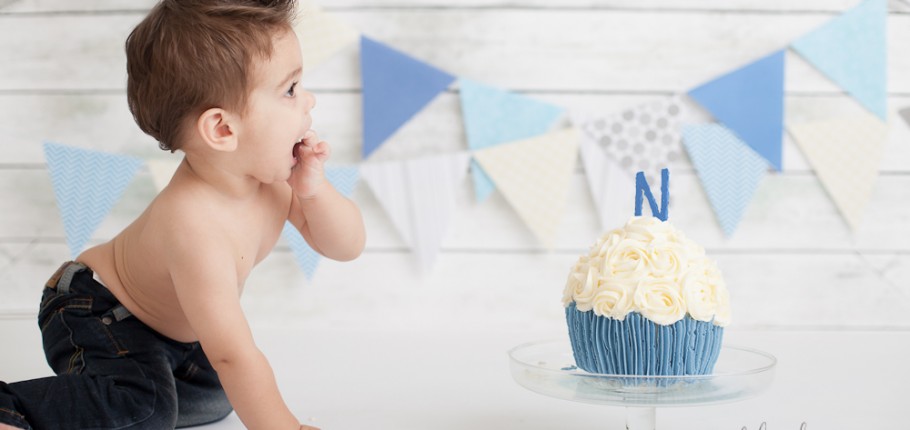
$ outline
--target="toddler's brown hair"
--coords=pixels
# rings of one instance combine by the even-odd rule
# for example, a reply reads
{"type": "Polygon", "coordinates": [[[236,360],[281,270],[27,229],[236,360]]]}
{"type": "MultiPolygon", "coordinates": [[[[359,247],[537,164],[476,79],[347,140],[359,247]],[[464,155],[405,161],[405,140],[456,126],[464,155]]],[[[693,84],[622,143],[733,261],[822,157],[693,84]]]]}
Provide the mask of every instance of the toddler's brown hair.
{"type": "Polygon", "coordinates": [[[161,0],[133,30],[126,41],[127,70],[127,94],[130,111],[140,128],[158,141],[161,149],[173,152],[180,148],[184,123],[210,108],[217,107],[241,113],[245,110],[248,94],[252,87],[254,59],[271,57],[273,38],[282,31],[291,31],[295,17],[296,0],[161,0]]]}

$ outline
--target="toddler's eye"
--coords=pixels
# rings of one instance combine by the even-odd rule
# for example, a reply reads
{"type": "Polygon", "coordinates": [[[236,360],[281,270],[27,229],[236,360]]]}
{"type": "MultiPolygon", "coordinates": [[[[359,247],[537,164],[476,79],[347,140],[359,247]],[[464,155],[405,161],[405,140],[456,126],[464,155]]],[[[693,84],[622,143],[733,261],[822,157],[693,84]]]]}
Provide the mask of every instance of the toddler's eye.
{"type": "Polygon", "coordinates": [[[296,87],[298,84],[298,82],[294,81],[286,93],[287,96],[294,97],[295,95],[295,91],[296,87]]]}

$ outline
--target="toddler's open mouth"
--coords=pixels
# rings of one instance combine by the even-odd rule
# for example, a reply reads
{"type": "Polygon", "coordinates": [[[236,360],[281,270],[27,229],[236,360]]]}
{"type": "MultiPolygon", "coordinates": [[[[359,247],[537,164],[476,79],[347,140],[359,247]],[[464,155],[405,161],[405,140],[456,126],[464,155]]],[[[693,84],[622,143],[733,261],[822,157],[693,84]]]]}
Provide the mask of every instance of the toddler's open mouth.
{"type": "Polygon", "coordinates": [[[296,158],[298,157],[299,146],[303,145],[303,141],[302,137],[299,141],[294,144],[292,151],[292,156],[296,158]]]}

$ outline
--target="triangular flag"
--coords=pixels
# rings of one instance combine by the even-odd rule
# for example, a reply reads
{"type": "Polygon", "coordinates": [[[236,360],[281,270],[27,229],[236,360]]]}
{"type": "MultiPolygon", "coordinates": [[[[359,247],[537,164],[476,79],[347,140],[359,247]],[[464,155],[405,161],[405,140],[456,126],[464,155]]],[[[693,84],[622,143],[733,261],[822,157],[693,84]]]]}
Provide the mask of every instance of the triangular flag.
{"type": "Polygon", "coordinates": [[[367,157],[406,122],[449,86],[455,80],[454,76],[371,39],[361,36],[361,60],[364,126],[363,133],[363,158],[367,157]]]}
{"type": "Polygon", "coordinates": [[[136,158],[77,148],[50,143],[44,143],[45,156],[65,230],[67,243],[74,258],[81,252],[93,233],[108,214],[142,165],[142,160],[136,158]]]}
{"type": "Polygon", "coordinates": [[[907,124],[909,127],[910,125],[910,106],[899,111],[899,114],[907,124]]]}
{"type": "Polygon", "coordinates": [[[156,159],[154,160],[149,160],[146,164],[152,177],[153,183],[156,189],[159,193],[167,186],[182,161],[183,160],[172,160],[156,159]]]}
{"type": "Polygon", "coordinates": [[[427,269],[433,265],[452,218],[456,202],[456,193],[467,172],[468,163],[470,156],[466,153],[456,153],[402,161],[361,164],[361,174],[389,216],[402,238],[413,250],[422,269],[427,269]]]}
{"type": "Polygon", "coordinates": [[[578,132],[573,128],[553,132],[524,140],[495,146],[475,152],[475,158],[493,180],[506,199],[542,243],[549,248],[553,247],[560,221],[564,212],[568,194],[569,184],[577,157],[578,143],[578,132]]]}
{"type": "Polygon", "coordinates": [[[727,236],[732,235],[740,221],[759,184],[767,173],[768,163],[729,130],[719,124],[688,125],[683,128],[684,142],[693,163],[720,225],[727,236]]]}
{"type": "MultiPolygon", "coordinates": [[[[312,280],[321,257],[317,252],[310,247],[300,233],[290,222],[286,222],[282,232],[282,234],[289,245],[295,257],[297,264],[305,273],[307,280],[312,280]]],[[[346,197],[351,197],[359,178],[359,173],[357,167],[326,167],[325,173],[327,179],[337,191],[346,197]]]]}
{"type": "Polygon", "coordinates": [[[884,121],[886,117],[887,91],[887,42],[886,38],[887,4],[886,0],[867,0],[792,43],[793,49],[820,71],[855,98],[861,104],[884,121]]]}
{"type": "Polygon", "coordinates": [[[755,151],[769,162],[774,169],[780,171],[782,167],[783,118],[784,62],[784,51],[779,51],[737,70],[691,90],[688,94],[755,151]]]}
{"type": "Polygon", "coordinates": [[[648,183],[658,184],[662,169],[685,158],[681,142],[680,120],[685,116],[685,106],[677,95],[657,99],[608,116],[600,116],[573,114],[573,122],[581,132],[581,140],[596,146],[626,172],[634,184],[634,177],[638,171],[644,171],[648,183]]]}
{"type": "Polygon", "coordinates": [[[321,7],[312,2],[305,2],[301,7],[300,17],[294,29],[298,36],[302,53],[304,73],[323,63],[336,53],[357,42],[360,34],[356,29],[340,20],[333,14],[324,12],[321,7]]]}
{"type": "Polygon", "coordinates": [[[581,157],[584,167],[592,198],[599,216],[601,228],[606,231],[618,225],[623,225],[629,218],[633,212],[634,206],[634,199],[626,198],[629,190],[635,189],[635,181],[633,176],[629,176],[628,172],[617,164],[613,159],[604,152],[600,146],[587,139],[582,138],[580,144],[581,157]]]}
{"type": "MultiPolygon", "coordinates": [[[[460,78],[459,83],[462,110],[469,147],[473,150],[479,150],[499,144],[521,140],[544,134],[550,130],[563,113],[563,108],[468,79],[460,78]]],[[[472,163],[472,173],[477,201],[484,201],[495,188],[490,179],[476,163],[472,163]]]]}
{"type": "Polygon", "coordinates": [[[862,115],[854,117],[828,120],[789,126],[789,130],[831,197],[852,229],[858,229],[864,211],[869,201],[878,175],[879,167],[888,130],[886,125],[872,115],[862,115]]]}

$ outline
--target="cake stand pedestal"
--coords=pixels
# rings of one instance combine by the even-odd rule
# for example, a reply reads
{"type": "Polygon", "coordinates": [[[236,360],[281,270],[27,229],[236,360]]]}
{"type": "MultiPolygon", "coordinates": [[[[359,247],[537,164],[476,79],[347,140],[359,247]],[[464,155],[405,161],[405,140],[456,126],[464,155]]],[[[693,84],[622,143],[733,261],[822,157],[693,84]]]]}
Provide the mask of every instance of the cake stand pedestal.
{"type": "Polygon", "coordinates": [[[661,407],[698,406],[719,404],[743,400],[758,394],[770,385],[773,377],[776,360],[772,355],[757,350],[732,346],[723,346],[712,375],[675,376],[645,376],[594,374],[586,372],[576,367],[570,344],[567,340],[535,342],[521,345],[509,351],[511,375],[516,382],[529,390],[552,397],[578,402],[626,407],[626,430],[656,430],[656,408],[661,407]]]}

